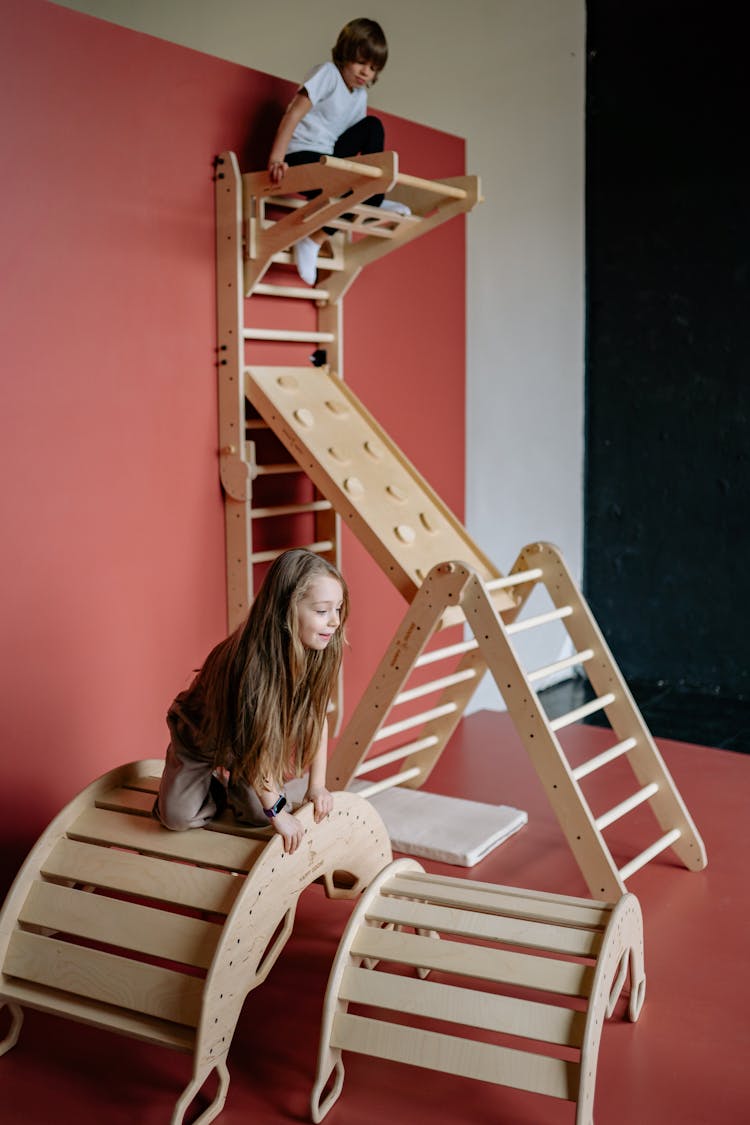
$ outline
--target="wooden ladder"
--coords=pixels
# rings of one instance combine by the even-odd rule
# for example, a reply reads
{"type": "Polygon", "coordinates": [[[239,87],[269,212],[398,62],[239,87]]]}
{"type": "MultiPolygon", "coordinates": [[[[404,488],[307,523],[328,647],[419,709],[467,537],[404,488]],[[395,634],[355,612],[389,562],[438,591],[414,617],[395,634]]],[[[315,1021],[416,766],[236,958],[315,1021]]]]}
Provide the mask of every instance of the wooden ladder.
{"type": "Polygon", "coordinates": [[[426,781],[487,668],[491,672],[593,896],[615,898],[624,893],[627,879],[670,846],[687,869],[700,870],[707,864],[704,845],[599,630],[556,547],[537,542],[524,549],[507,577],[487,580],[462,562],[447,562],[433,568],[414,599],[369,686],[338,741],[329,766],[330,785],[343,789],[356,779],[372,778],[372,784],[358,792],[368,796],[396,785],[419,787],[426,781]],[[533,685],[577,667],[584,670],[596,696],[590,703],[550,720],[533,685]],[[661,830],[652,844],[618,865],[603,832],[642,806],[650,808],[661,830]],[[612,731],[613,744],[590,760],[574,766],[570,762],[557,733],[599,711],[605,714],[612,731]],[[595,815],[581,784],[617,761],[628,762],[637,787],[614,806],[595,815]],[[517,650],[517,636],[552,626],[565,631],[574,651],[527,672],[517,650]],[[471,638],[446,647],[428,647],[446,612],[454,613],[458,605],[472,633],[471,638]],[[525,614],[533,591],[545,591],[551,608],[525,614]],[[510,596],[514,608],[497,609],[498,591],[510,596]],[[435,678],[424,678],[427,665],[445,670],[435,678]]]}
{"type": "Polygon", "coordinates": [[[320,163],[289,168],[281,195],[266,172],[241,174],[235,153],[225,151],[215,160],[220,472],[224,495],[228,593],[228,622],[230,629],[243,620],[266,565],[286,548],[303,545],[340,565],[340,525],[332,505],[309,480],[297,461],[279,446],[263,417],[246,402],[245,367],[255,348],[272,348],[278,366],[312,361],[315,367],[325,364],[339,380],[343,378],[342,298],[364,266],[471,208],[480,200],[477,176],[431,181],[399,173],[397,154],[390,152],[347,161],[325,156],[320,163]],[[289,280],[292,244],[323,226],[333,227],[332,250],[319,258],[319,284],[311,288],[289,280]],[[392,189],[389,194],[408,205],[413,214],[402,216],[363,203],[372,193],[392,189]],[[320,190],[317,199],[305,200],[300,192],[320,190]]]}

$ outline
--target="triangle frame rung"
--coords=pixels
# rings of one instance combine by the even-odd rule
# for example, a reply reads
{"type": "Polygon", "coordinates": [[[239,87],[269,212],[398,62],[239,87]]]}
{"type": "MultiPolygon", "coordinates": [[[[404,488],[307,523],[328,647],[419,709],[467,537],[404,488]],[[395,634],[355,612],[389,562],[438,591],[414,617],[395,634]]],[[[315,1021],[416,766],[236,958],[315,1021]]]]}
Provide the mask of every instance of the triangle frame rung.
{"type": "Polygon", "coordinates": [[[617,821],[647,801],[658,792],[659,786],[656,782],[652,782],[634,794],[595,819],[596,828],[601,831],[617,821]]]}
{"type": "Polygon", "coordinates": [[[555,732],[598,712],[615,702],[615,695],[610,692],[550,721],[550,729],[555,732]]]}
{"type": "Polygon", "coordinates": [[[637,745],[637,740],[633,737],[628,737],[611,747],[607,750],[574,768],[571,773],[576,781],[580,780],[601,768],[625,754],[637,745]]]}
{"type": "Polygon", "coordinates": [[[677,842],[681,835],[680,830],[675,828],[666,833],[645,850],[622,867],[619,871],[620,878],[624,883],[636,872],[658,855],[677,842]]]}

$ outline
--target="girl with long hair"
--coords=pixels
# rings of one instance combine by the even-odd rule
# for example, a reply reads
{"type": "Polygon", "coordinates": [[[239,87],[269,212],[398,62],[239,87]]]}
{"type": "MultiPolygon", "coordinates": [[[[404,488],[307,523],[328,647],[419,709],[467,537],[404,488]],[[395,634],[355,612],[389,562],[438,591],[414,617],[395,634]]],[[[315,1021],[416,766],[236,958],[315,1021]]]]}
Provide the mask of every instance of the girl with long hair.
{"type": "Polygon", "coordinates": [[[329,814],[333,800],[325,784],[327,757],[327,710],[341,665],[344,623],[348,614],[349,595],[343,577],[331,563],[306,549],[292,549],[278,556],[269,569],[245,622],[211,651],[189,688],[178,695],[166,715],[171,737],[154,814],[168,829],[179,830],[202,826],[222,812],[228,803],[241,822],[272,827],[283,837],[285,851],[294,852],[302,839],[303,829],[285,798],[284,781],[309,772],[306,800],[313,802],[316,823],[329,814]]]}

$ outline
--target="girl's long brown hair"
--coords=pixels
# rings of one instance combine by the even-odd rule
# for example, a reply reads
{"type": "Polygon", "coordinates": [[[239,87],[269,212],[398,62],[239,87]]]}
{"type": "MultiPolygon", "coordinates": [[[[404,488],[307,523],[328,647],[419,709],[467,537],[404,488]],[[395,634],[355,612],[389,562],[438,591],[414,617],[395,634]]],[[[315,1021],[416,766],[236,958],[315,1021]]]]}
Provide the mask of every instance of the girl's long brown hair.
{"type": "Polygon", "coordinates": [[[343,628],[349,609],[348,589],[342,577],[333,564],[305,549],[292,549],[277,557],[270,568],[243,625],[213,649],[193,681],[183,705],[188,713],[202,716],[201,731],[205,744],[215,748],[215,765],[224,766],[250,783],[280,784],[290,771],[298,776],[308,768],[320,743],[328,705],[340,668],[343,650],[343,628]],[[297,607],[315,577],[332,576],[342,585],[342,602],[339,627],[324,650],[307,649],[299,639],[297,607]]]}

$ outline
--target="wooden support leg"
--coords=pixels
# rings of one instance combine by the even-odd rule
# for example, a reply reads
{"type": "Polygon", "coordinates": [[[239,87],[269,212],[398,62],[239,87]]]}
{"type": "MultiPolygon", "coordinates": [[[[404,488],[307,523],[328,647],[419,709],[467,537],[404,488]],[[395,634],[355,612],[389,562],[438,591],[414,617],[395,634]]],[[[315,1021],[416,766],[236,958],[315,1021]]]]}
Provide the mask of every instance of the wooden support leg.
{"type": "Polygon", "coordinates": [[[19,1037],[21,1026],[23,1022],[23,1012],[19,1005],[11,1003],[6,1004],[0,1004],[0,1010],[7,1006],[11,1019],[10,1027],[6,1035],[0,1042],[0,1056],[8,1052],[16,1043],[19,1037]]]}
{"type": "Polygon", "coordinates": [[[169,1125],[182,1125],[185,1113],[194,1099],[200,1091],[214,1069],[218,1073],[219,1085],[216,1095],[210,1104],[193,1123],[193,1125],[207,1125],[216,1118],[223,1108],[226,1100],[230,1078],[226,1062],[222,1059],[211,1065],[196,1069],[193,1079],[183,1092],[176,1104],[169,1125]]]}

